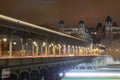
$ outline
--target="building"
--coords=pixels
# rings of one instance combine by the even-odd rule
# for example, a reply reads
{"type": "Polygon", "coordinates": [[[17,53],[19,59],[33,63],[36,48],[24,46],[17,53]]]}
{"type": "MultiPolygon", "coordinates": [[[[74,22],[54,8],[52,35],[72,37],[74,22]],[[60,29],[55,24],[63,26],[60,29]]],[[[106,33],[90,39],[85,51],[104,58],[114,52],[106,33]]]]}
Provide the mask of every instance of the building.
{"type": "Polygon", "coordinates": [[[119,37],[120,33],[120,28],[116,23],[115,21],[114,23],[110,16],[106,16],[108,17],[105,19],[104,27],[101,23],[98,23],[96,27],[92,28],[88,28],[88,29],[90,32],[90,33],[93,37],[93,43],[99,46],[99,45],[103,44],[101,45],[104,45],[105,48],[102,48],[106,50],[106,52],[104,53],[112,55],[117,57],[119,55],[120,49],[120,35],[119,37]]]}
{"type": "Polygon", "coordinates": [[[107,16],[105,20],[104,25],[101,25],[103,24],[99,22],[95,27],[86,27],[83,20],[80,20],[79,24],[75,27],[65,27],[67,26],[63,23],[65,22],[61,20],[60,22],[59,20],[59,28],[60,32],[62,32],[66,34],[74,36],[84,40],[89,40],[87,41],[91,40],[93,43],[93,44],[92,48],[96,50],[98,48],[100,52],[101,50],[101,54],[108,54],[113,55],[117,57],[118,57],[120,50],[120,28],[116,23],[115,21],[114,23],[110,16],[107,16]]]}
{"type": "Polygon", "coordinates": [[[83,20],[80,20],[79,24],[75,27],[66,27],[63,20],[62,20],[60,21],[59,22],[59,28],[60,32],[73,36],[77,37],[83,40],[91,41],[92,43],[92,36],[90,35],[88,30],[85,25],[83,20]]]}

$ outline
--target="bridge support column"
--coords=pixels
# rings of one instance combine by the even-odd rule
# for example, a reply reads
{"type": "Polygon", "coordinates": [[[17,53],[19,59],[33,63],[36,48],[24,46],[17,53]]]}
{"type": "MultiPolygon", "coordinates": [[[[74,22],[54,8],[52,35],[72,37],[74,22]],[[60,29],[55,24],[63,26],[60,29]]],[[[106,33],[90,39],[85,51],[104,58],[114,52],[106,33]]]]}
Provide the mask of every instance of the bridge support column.
{"type": "Polygon", "coordinates": [[[41,50],[40,51],[40,55],[43,55],[43,45],[41,41],[41,47],[40,45],[41,50]]]}
{"type": "Polygon", "coordinates": [[[49,43],[48,46],[48,55],[52,54],[51,53],[50,49],[51,47],[49,43]]]}
{"type": "Polygon", "coordinates": [[[58,54],[61,55],[61,48],[59,46],[58,50],[58,54]]]}
{"type": "Polygon", "coordinates": [[[39,50],[39,44],[37,42],[36,47],[36,56],[38,56],[39,50]]]}
{"type": "Polygon", "coordinates": [[[82,54],[81,53],[81,49],[82,48],[78,47],[78,55],[82,54]]]}
{"type": "Polygon", "coordinates": [[[72,54],[72,46],[70,46],[70,54],[72,54]]]}
{"type": "Polygon", "coordinates": [[[70,45],[67,45],[67,53],[69,56],[70,52],[70,45]]]}
{"type": "Polygon", "coordinates": [[[32,56],[34,56],[35,50],[34,41],[32,44],[32,56]]]}
{"type": "Polygon", "coordinates": [[[72,55],[75,55],[75,48],[73,44],[72,49],[72,55]]]}
{"type": "Polygon", "coordinates": [[[63,55],[66,55],[66,45],[64,43],[63,48],[63,55]]]}
{"type": "Polygon", "coordinates": [[[17,80],[30,80],[30,77],[28,72],[23,72],[19,75],[19,79],[17,80]]]}
{"type": "Polygon", "coordinates": [[[2,56],[2,48],[1,37],[0,38],[0,56],[2,56]]]}
{"type": "Polygon", "coordinates": [[[9,46],[9,56],[12,56],[12,34],[10,34],[9,46]]]}
{"type": "Polygon", "coordinates": [[[45,57],[48,53],[48,42],[46,40],[45,44],[46,42],[45,49],[45,57]]]}
{"type": "Polygon", "coordinates": [[[39,51],[38,43],[34,41],[32,44],[32,55],[34,56],[38,56],[38,49],[39,51]]]}
{"type": "Polygon", "coordinates": [[[59,80],[59,71],[58,73],[59,69],[58,71],[55,67],[52,67],[48,68],[48,70],[46,76],[47,74],[47,80],[59,80]]]}
{"type": "Polygon", "coordinates": [[[39,78],[39,72],[37,70],[33,70],[30,75],[30,80],[39,80],[40,76],[39,78]]]}
{"type": "Polygon", "coordinates": [[[56,53],[56,48],[55,50],[56,46],[54,42],[53,44],[53,54],[55,57],[56,53]]]}
{"type": "Polygon", "coordinates": [[[18,80],[18,79],[17,75],[13,74],[10,74],[10,78],[7,80],[18,80]]]}
{"type": "Polygon", "coordinates": [[[26,54],[25,55],[26,50],[25,50],[26,38],[24,37],[25,38],[21,39],[22,48],[21,52],[22,52],[21,56],[25,56],[26,54]]]}
{"type": "Polygon", "coordinates": [[[75,49],[75,54],[77,57],[78,53],[78,46],[76,46],[75,49]]]}
{"type": "Polygon", "coordinates": [[[61,50],[61,44],[58,44],[58,53],[60,56],[62,51],[61,50]]]}

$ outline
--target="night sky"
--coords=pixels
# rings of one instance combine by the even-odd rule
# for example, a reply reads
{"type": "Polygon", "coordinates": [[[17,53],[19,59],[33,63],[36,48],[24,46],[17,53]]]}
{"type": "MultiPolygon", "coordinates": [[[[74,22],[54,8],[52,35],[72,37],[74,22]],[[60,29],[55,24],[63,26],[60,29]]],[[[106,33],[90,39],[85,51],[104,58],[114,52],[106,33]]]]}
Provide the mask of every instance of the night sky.
{"type": "Polygon", "coordinates": [[[59,20],[63,20],[66,26],[73,26],[73,27],[77,25],[81,19],[84,20],[85,24],[86,25],[90,27],[94,27],[99,22],[100,22],[104,25],[105,18],[108,16],[111,16],[112,20],[115,21],[120,27],[120,0],[0,0],[0,14],[1,14],[15,18],[29,22],[34,24],[41,25],[46,25],[55,27],[59,25],[58,24],[59,20]]]}

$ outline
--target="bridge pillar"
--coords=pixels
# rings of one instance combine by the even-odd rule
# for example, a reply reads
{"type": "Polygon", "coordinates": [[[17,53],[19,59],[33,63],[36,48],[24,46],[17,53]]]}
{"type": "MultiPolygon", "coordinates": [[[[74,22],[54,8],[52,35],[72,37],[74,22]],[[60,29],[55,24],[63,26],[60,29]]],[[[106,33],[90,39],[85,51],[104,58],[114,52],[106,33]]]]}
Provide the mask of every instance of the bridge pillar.
{"type": "Polygon", "coordinates": [[[49,67],[47,71],[47,80],[60,80],[59,74],[60,72],[58,68],[54,66],[53,67],[49,67]]]}
{"type": "MultiPolygon", "coordinates": [[[[0,56],[2,56],[2,48],[1,37],[0,38],[0,56]]],[[[1,36],[1,35],[0,34],[0,36],[1,36]]]]}
{"type": "Polygon", "coordinates": [[[67,45],[67,53],[70,54],[70,45],[67,45]]]}
{"type": "Polygon", "coordinates": [[[22,52],[21,56],[27,55],[25,54],[26,50],[25,47],[26,43],[26,39],[27,40],[24,36],[21,40],[22,48],[21,52],[22,52]]]}
{"type": "Polygon", "coordinates": [[[46,50],[42,52],[45,54],[42,54],[46,56],[48,53],[48,41],[46,39],[45,43],[44,41],[42,47],[46,50]]]}
{"type": "Polygon", "coordinates": [[[33,70],[30,74],[30,80],[39,80],[39,71],[35,70],[33,70]]]}
{"type": "Polygon", "coordinates": [[[58,44],[58,54],[61,55],[62,51],[61,44],[58,44]]]}
{"type": "Polygon", "coordinates": [[[36,56],[38,56],[39,52],[39,45],[37,41],[36,48],[36,56]]]}
{"type": "Polygon", "coordinates": [[[45,55],[45,57],[48,53],[48,44],[47,40],[45,41],[43,41],[41,47],[41,51],[42,55],[45,55]]]}
{"type": "Polygon", "coordinates": [[[40,55],[43,55],[43,44],[44,43],[40,42],[40,55]]]}
{"type": "Polygon", "coordinates": [[[44,68],[40,70],[40,78],[39,76],[40,80],[47,80],[48,78],[47,74],[47,70],[44,68]]]}
{"type": "Polygon", "coordinates": [[[9,56],[12,56],[12,34],[10,32],[9,41],[9,56]]]}
{"type": "Polygon", "coordinates": [[[77,52],[77,46],[75,46],[75,55],[76,57],[78,53],[77,52]]]}
{"type": "Polygon", "coordinates": [[[64,43],[63,48],[63,55],[66,55],[66,45],[64,43]]]}
{"type": "Polygon", "coordinates": [[[18,79],[17,75],[13,74],[10,74],[10,78],[7,80],[18,80],[18,79]]]}
{"type": "Polygon", "coordinates": [[[73,44],[72,49],[72,55],[75,55],[75,48],[73,44]]]}
{"type": "Polygon", "coordinates": [[[29,72],[22,72],[21,74],[20,72],[19,79],[17,80],[30,80],[30,76],[29,72]]]}
{"type": "Polygon", "coordinates": [[[56,46],[54,42],[53,45],[53,55],[56,55],[56,48],[55,50],[56,46]]]}
{"type": "Polygon", "coordinates": [[[39,46],[38,48],[39,44],[35,41],[33,41],[32,46],[32,56],[38,56],[39,46]]]}

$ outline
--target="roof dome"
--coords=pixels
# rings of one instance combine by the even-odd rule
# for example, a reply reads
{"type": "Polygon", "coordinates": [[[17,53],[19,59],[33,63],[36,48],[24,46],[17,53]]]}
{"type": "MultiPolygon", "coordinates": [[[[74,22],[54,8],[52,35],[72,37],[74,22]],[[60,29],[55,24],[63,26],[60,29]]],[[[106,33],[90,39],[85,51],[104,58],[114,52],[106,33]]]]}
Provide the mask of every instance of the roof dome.
{"type": "Polygon", "coordinates": [[[115,23],[117,22],[113,22],[113,26],[116,27],[117,27],[119,26],[115,23]]]}
{"type": "Polygon", "coordinates": [[[79,24],[84,24],[84,21],[82,20],[80,20],[79,24]]]}
{"type": "Polygon", "coordinates": [[[103,28],[102,24],[99,22],[96,27],[96,29],[103,28]]]}
{"type": "Polygon", "coordinates": [[[107,17],[105,21],[106,22],[112,22],[112,20],[110,16],[107,16],[107,17]]]}
{"type": "Polygon", "coordinates": [[[59,24],[64,24],[64,22],[65,21],[61,20],[60,19],[59,24]]]}

